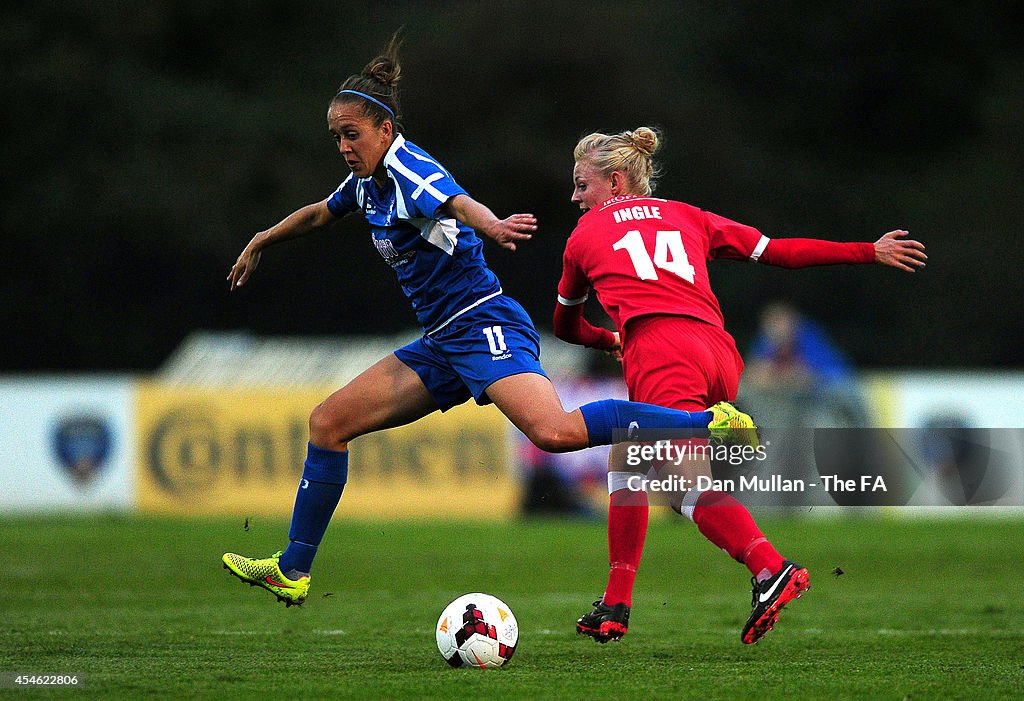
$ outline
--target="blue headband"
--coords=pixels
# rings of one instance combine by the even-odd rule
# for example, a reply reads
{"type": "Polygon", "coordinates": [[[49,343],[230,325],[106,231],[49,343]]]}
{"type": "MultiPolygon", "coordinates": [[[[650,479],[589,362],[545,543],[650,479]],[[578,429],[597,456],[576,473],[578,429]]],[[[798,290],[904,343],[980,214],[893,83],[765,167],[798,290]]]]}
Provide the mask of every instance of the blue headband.
{"type": "Polygon", "coordinates": [[[384,103],[377,99],[367,94],[350,89],[340,90],[338,94],[349,93],[359,96],[383,108],[391,117],[394,120],[396,116],[394,111],[384,103]]]}

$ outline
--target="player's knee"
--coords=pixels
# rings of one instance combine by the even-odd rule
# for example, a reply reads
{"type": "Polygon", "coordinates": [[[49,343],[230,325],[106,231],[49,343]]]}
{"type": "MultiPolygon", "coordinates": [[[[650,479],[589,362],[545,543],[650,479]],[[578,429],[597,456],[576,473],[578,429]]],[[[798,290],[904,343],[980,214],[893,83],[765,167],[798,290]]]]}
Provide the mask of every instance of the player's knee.
{"type": "Polygon", "coordinates": [[[346,413],[329,410],[324,402],[312,410],[309,419],[309,427],[310,441],[316,445],[335,450],[342,449],[354,436],[352,423],[346,413]]]}
{"type": "Polygon", "coordinates": [[[580,445],[580,437],[560,427],[548,425],[540,425],[532,428],[527,434],[532,443],[542,450],[552,453],[562,453],[580,449],[586,445],[580,445]]]}

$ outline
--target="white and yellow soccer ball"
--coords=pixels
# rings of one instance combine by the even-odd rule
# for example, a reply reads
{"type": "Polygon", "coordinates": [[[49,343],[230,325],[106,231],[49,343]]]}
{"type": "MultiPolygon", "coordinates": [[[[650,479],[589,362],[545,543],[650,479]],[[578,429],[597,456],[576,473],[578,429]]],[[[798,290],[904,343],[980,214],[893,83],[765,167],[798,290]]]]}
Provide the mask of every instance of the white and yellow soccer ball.
{"type": "Polygon", "coordinates": [[[484,593],[470,593],[457,598],[446,607],[439,618],[435,629],[437,646],[444,659],[453,667],[469,666],[480,668],[493,668],[502,666],[510,660],[516,649],[519,631],[517,621],[510,608],[500,599],[484,593]]]}

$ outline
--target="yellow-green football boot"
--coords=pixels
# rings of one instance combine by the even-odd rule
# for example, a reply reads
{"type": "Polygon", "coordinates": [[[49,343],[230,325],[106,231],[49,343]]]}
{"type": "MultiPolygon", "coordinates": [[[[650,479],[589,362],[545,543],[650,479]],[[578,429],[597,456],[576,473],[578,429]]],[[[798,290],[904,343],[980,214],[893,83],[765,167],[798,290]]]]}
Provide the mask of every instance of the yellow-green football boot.
{"type": "Polygon", "coordinates": [[[757,448],[760,444],[756,425],[751,417],[728,402],[722,401],[709,408],[713,415],[712,421],[708,425],[712,441],[723,444],[747,446],[757,448]]]}
{"type": "Polygon", "coordinates": [[[301,604],[306,600],[311,580],[308,575],[293,580],[284,575],[279,566],[279,559],[282,553],[279,551],[269,558],[259,559],[249,558],[233,553],[225,553],[222,559],[225,567],[230,573],[252,586],[259,586],[271,592],[288,607],[301,604]]]}

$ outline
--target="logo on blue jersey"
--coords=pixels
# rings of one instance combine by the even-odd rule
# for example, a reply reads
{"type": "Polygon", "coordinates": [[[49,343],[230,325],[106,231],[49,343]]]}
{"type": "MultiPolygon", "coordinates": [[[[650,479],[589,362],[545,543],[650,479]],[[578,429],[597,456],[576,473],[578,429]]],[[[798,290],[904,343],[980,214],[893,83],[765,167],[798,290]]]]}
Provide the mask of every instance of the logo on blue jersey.
{"type": "Polygon", "coordinates": [[[389,265],[393,267],[397,267],[408,263],[415,255],[415,251],[410,251],[404,254],[399,253],[390,239],[378,239],[374,236],[373,241],[378,251],[389,265]]]}

